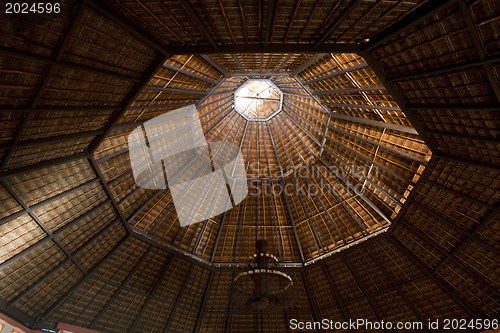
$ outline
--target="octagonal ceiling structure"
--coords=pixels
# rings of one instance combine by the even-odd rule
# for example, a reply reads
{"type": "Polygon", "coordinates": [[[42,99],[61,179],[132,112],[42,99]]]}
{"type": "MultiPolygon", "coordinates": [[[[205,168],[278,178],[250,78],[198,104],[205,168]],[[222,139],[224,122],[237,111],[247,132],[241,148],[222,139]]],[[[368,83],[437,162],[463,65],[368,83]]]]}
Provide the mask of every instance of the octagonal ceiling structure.
{"type": "Polygon", "coordinates": [[[498,106],[500,91],[498,80],[498,8],[494,0],[464,1],[341,1],[249,2],[84,0],[65,2],[63,14],[41,20],[25,15],[8,15],[1,33],[1,120],[0,229],[2,234],[0,310],[31,328],[54,330],[57,320],[105,332],[205,332],[284,331],[289,319],[356,318],[427,322],[430,318],[498,318],[499,301],[497,277],[499,179],[498,106]],[[197,104],[207,137],[241,143],[249,163],[260,162],[250,180],[263,189],[269,184],[312,184],[324,176],[333,183],[364,186],[364,196],[306,195],[253,196],[231,211],[188,228],[178,228],[168,192],[136,188],[129,166],[125,137],[136,127],[158,115],[192,103],[197,104]],[[291,267],[282,267],[299,287],[300,301],[286,313],[257,314],[233,312],[227,290],[257,235],[272,240],[270,251],[291,267]],[[231,108],[233,91],[249,78],[270,78],[285,93],[283,110],[269,121],[248,123],[231,108]],[[384,221],[382,214],[393,222],[389,231],[364,242],[369,221],[384,221]],[[420,177],[428,152],[394,101],[396,100],[435,154],[420,177]],[[321,167],[325,163],[342,171],[343,180],[321,167]],[[348,166],[366,167],[365,178],[348,166]],[[310,166],[307,177],[297,171],[302,166],[310,166]],[[389,97],[380,80],[394,95],[389,97]]]}
{"type": "Polygon", "coordinates": [[[399,107],[361,56],[351,53],[319,54],[250,54],[178,55],[167,60],[155,74],[131,107],[118,122],[113,132],[96,151],[95,158],[121,210],[134,232],[201,261],[214,264],[241,263],[253,252],[256,238],[266,238],[270,244],[270,250],[286,265],[309,264],[386,231],[418,180],[431,156],[430,151],[399,107]],[[126,139],[132,128],[171,109],[195,102],[207,143],[217,142],[237,144],[241,150],[247,172],[249,193],[243,202],[225,213],[189,227],[180,228],[170,191],[152,191],[137,187],[129,168],[126,139]],[[239,95],[245,99],[244,107],[237,105],[239,95]],[[111,175],[118,165],[121,171],[111,175]]]}

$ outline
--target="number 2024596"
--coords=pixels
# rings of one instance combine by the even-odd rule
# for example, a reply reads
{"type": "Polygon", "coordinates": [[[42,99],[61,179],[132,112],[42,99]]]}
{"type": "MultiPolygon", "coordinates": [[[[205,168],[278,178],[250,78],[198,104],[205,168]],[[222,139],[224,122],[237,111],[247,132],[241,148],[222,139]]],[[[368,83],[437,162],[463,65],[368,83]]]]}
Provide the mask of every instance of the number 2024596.
{"type": "Polygon", "coordinates": [[[5,4],[5,13],[10,14],[45,14],[43,13],[50,14],[54,13],[57,14],[61,12],[61,3],[31,3],[33,4],[27,3],[11,3],[9,2],[5,4]]]}

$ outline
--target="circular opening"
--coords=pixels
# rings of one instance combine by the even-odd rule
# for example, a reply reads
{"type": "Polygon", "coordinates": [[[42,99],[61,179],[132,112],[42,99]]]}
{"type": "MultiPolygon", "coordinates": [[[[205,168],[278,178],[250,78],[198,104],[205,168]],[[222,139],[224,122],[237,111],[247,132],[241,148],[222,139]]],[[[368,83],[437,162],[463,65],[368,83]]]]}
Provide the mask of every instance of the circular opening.
{"type": "Polygon", "coordinates": [[[236,111],[249,120],[259,120],[261,121],[268,120],[280,111],[282,107],[282,93],[277,86],[269,80],[263,80],[251,79],[246,82],[236,90],[234,98],[236,111]]]}

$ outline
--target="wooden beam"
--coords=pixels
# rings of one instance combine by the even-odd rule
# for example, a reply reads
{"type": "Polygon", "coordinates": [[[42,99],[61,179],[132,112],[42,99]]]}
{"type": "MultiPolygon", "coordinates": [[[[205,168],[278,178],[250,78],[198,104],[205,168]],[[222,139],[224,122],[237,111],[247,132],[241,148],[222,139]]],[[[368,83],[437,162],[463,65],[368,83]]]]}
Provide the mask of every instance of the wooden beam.
{"type": "Polygon", "coordinates": [[[213,38],[212,35],[204,24],[189,0],[180,0],[182,5],[194,21],[195,23],[201,31],[202,33],[209,42],[214,49],[218,49],[218,45],[213,38]]]}
{"type": "Polygon", "coordinates": [[[129,236],[130,235],[126,235],[122,240],[121,239],[113,249],[109,252],[95,265],[89,270],[87,275],[86,275],[75,284],[71,289],[66,292],[51,306],[39,317],[39,321],[44,320],[48,318],[77,290],[88,280],[90,276],[96,272],[104,263],[108,259],[114,255],[121,247],[125,243],[129,236]]]}
{"type": "Polygon", "coordinates": [[[150,80],[152,79],[154,75],[162,66],[166,60],[170,56],[165,56],[159,53],[154,60],[150,64],[149,68],[145,71],[141,78],[141,83],[135,84],[133,87],[122,101],[122,108],[118,111],[113,113],[113,114],[107,121],[103,128],[104,132],[101,136],[97,137],[89,144],[88,149],[91,155],[92,155],[110,132],[113,126],[118,123],[118,121],[127,111],[144,88],[144,87],[148,85],[150,80]]]}
{"type": "Polygon", "coordinates": [[[428,268],[428,266],[423,263],[421,259],[409,250],[395,237],[389,238],[392,244],[394,244],[411,262],[415,264],[442,290],[447,294],[449,298],[455,302],[466,314],[472,318],[481,318],[483,314],[478,313],[471,308],[471,307],[467,305],[457,296],[455,291],[451,289],[449,285],[443,282],[434,275],[428,268]]]}
{"type": "Polygon", "coordinates": [[[205,308],[207,303],[210,290],[212,287],[215,273],[213,269],[211,270],[210,271],[209,278],[206,285],[204,290],[200,307],[197,317],[195,327],[193,331],[195,333],[199,333],[201,329],[201,326],[205,308]]]}
{"type": "Polygon", "coordinates": [[[321,34],[316,42],[315,42],[313,47],[316,48],[325,43],[334,31],[340,27],[344,22],[347,17],[361,4],[363,0],[353,0],[346,6],[342,13],[337,16],[326,30],[321,34]]]}
{"type": "Polygon", "coordinates": [[[438,147],[425,132],[424,128],[425,128],[417,114],[407,105],[406,100],[396,84],[388,79],[386,73],[373,55],[369,52],[361,52],[360,54],[365,60],[376,75],[377,77],[394,99],[402,112],[403,112],[429,148],[435,155],[438,151],[438,147]]]}
{"type": "Polygon", "coordinates": [[[344,107],[352,109],[371,109],[380,110],[397,111],[401,111],[400,107],[383,106],[379,105],[368,105],[362,104],[344,103],[330,102],[322,101],[322,102],[325,106],[336,107],[340,108],[344,107]]]}
{"type": "Polygon", "coordinates": [[[25,51],[22,51],[2,46],[0,46],[0,54],[7,57],[11,57],[23,59],[31,61],[38,63],[43,63],[49,65],[80,71],[106,76],[113,77],[118,79],[138,83],[136,82],[141,82],[139,78],[99,68],[81,64],[74,63],[62,60],[55,60],[49,57],[45,57],[38,54],[33,53],[25,51]]]}
{"type": "Polygon", "coordinates": [[[181,68],[179,68],[169,64],[164,64],[160,67],[176,72],[177,72],[183,75],[194,78],[198,80],[203,81],[209,83],[213,85],[217,85],[218,83],[217,81],[197,74],[181,68]]]}
{"type": "Polygon", "coordinates": [[[459,0],[444,0],[440,1],[432,1],[427,3],[405,16],[388,27],[378,34],[362,47],[362,51],[370,51],[380,46],[386,42],[400,35],[404,32],[410,29],[424,21],[433,15],[438,11],[448,7],[456,3],[459,0]]]}
{"type": "Polygon", "coordinates": [[[360,49],[360,44],[356,43],[329,43],[321,45],[314,49],[311,44],[301,43],[294,44],[290,43],[269,43],[265,48],[263,44],[243,44],[219,45],[218,49],[214,49],[211,45],[198,45],[176,46],[172,46],[168,48],[169,53],[178,55],[219,54],[250,54],[273,53],[277,54],[300,53],[357,53],[360,49]]]}
{"type": "Polygon", "coordinates": [[[342,75],[368,67],[368,64],[365,62],[363,62],[347,68],[331,73],[312,79],[304,82],[305,85],[310,85],[317,82],[330,79],[334,77],[342,75]]]}
{"type": "Polygon", "coordinates": [[[223,67],[217,62],[209,55],[202,54],[200,56],[225,77],[229,77],[230,76],[229,73],[226,68],[223,67]]]}

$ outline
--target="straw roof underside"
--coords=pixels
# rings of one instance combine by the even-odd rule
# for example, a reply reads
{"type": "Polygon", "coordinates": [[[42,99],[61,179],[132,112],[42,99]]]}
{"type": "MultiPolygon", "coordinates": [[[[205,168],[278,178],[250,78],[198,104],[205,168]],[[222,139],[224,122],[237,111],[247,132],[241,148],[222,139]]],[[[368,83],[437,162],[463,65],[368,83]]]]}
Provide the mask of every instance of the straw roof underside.
{"type": "Polygon", "coordinates": [[[98,2],[67,2],[63,13],[48,20],[2,14],[0,63],[0,311],[30,326],[50,328],[57,320],[106,332],[286,332],[289,319],[309,320],[327,318],[339,321],[355,318],[391,321],[425,321],[429,318],[497,318],[500,310],[498,250],[500,185],[499,106],[500,7],[494,0],[450,1],[432,5],[430,1],[340,1],[335,7],[325,2],[284,1],[256,3],[217,1],[110,1],[98,2]],[[195,102],[207,140],[240,144],[245,161],[253,184],[261,190],[280,183],[294,189],[323,181],[344,189],[341,193],[325,190],[315,194],[250,196],[225,214],[181,229],[169,191],[144,190],[136,186],[128,158],[127,135],[136,127],[155,116],[195,102]],[[229,303],[228,287],[253,249],[256,238],[265,238],[297,286],[298,302],[286,312],[257,314],[235,311],[229,303]],[[248,122],[232,109],[233,93],[247,78],[270,78],[284,92],[283,110],[268,122],[248,122]],[[250,53],[210,49],[214,45],[247,48],[247,43],[305,45],[318,43],[319,51],[250,53]],[[362,51],[323,52],[325,46],[354,42],[362,51]],[[362,184],[363,195],[356,194],[347,184],[362,184]],[[211,50],[210,54],[183,51],[198,48],[211,50]],[[367,174],[354,173],[353,168],[371,171],[367,174]],[[179,50],[175,56],[161,50],[179,50]],[[307,172],[298,175],[301,165],[307,172]]]}

